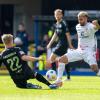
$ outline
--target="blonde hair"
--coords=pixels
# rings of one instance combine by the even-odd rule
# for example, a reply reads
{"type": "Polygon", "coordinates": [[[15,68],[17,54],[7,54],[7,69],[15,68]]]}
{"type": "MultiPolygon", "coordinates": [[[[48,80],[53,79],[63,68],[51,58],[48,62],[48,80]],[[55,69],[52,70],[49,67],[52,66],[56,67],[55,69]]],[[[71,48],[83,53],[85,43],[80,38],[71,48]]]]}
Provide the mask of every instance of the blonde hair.
{"type": "Polygon", "coordinates": [[[82,11],[78,13],[78,17],[88,17],[88,13],[86,11],[82,11]]]}
{"type": "Polygon", "coordinates": [[[9,34],[3,34],[5,35],[1,35],[3,36],[1,37],[4,44],[8,44],[11,43],[13,39],[13,35],[9,34]]]}
{"type": "Polygon", "coordinates": [[[57,9],[53,12],[55,13],[58,12],[62,13],[62,10],[61,9],[57,9]]]}

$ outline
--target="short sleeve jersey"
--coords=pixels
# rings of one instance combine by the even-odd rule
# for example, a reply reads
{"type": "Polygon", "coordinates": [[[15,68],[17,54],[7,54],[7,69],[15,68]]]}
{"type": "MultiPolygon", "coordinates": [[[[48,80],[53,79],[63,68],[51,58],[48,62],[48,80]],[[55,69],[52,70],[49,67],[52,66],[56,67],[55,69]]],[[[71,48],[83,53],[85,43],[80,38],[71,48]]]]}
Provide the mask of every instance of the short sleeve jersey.
{"type": "Polygon", "coordinates": [[[63,20],[61,22],[54,24],[54,28],[53,28],[55,33],[56,33],[59,39],[58,42],[59,45],[68,45],[67,36],[66,38],[66,33],[69,32],[68,26],[66,22],[63,20]]]}

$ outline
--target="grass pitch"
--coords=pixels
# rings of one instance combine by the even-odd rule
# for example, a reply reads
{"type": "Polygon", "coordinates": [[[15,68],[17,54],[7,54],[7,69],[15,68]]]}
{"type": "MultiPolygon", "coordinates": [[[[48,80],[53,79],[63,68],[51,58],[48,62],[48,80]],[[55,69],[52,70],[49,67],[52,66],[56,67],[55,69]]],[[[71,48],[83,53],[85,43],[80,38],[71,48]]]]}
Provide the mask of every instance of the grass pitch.
{"type": "Polygon", "coordinates": [[[87,76],[80,76],[82,77],[76,76],[72,76],[71,81],[68,81],[64,82],[63,86],[60,88],[56,90],[51,90],[45,85],[36,81],[37,80],[31,80],[28,82],[32,82],[32,83],[41,85],[43,88],[42,90],[26,89],[20,89],[16,88],[9,76],[0,76],[0,100],[100,100],[100,77],[92,76],[91,77],[87,76]]]}

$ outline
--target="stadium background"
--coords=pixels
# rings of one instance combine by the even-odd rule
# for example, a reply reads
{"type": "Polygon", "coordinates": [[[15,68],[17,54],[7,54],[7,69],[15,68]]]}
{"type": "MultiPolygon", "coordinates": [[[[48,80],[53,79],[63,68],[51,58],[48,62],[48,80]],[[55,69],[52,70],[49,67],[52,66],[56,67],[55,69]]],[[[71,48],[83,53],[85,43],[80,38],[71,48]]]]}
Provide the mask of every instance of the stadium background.
{"type": "MultiPolygon", "coordinates": [[[[49,39],[52,34],[52,26],[55,21],[53,15],[54,10],[58,8],[62,9],[64,12],[64,18],[68,23],[71,34],[73,40],[73,44],[76,48],[77,46],[77,40],[75,36],[76,32],[75,30],[75,26],[77,23],[77,19],[76,14],[77,16],[78,11],[82,10],[86,10],[89,12],[90,16],[90,21],[94,19],[96,19],[100,20],[100,9],[99,0],[91,0],[92,1],[88,0],[84,1],[85,0],[72,0],[68,1],[66,0],[63,2],[60,0],[39,0],[33,1],[35,0],[29,0],[27,3],[27,0],[19,0],[21,1],[15,0],[0,0],[0,36],[5,33],[10,33],[16,36],[16,31],[18,30],[18,26],[20,23],[24,23],[26,31],[27,31],[29,43],[28,54],[35,56],[38,56],[42,54],[43,57],[46,57],[46,51],[42,53],[38,50],[38,46],[41,46],[41,43],[45,35],[45,34],[49,35],[49,39]]],[[[75,75],[77,74],[82,75],[82,73],[86,75],[93,75],[95,74],[90,72],[92,71],[89,69],[88,70],[89,66],[86,63],[82,62],[76,62],[69,65],[72,67],[73,73],[71,73],[75,75]],[[78,68],[78,69],[75,68],[79,67],[78,68]]],[[[34,64],[29,62],[29,64],[32,68],[33,65],[35,67],[32,69],[38,70],[43,72],[44,75],[44,71],[45,62],[35,62],[34,64]]],[[[96,34],[98,39],[98,44],[97,57],[98,65],[100,62],[100,34],[99,30],[96,34]]],[[[0,48],[1,52],[3,50],[3,46],[1,41],[0,39],[1,45],[0,43],[0,48]]],[[[0,68],[4,71],[1,72],[5,72],[5,68],[4,67],[0,68]]]]}

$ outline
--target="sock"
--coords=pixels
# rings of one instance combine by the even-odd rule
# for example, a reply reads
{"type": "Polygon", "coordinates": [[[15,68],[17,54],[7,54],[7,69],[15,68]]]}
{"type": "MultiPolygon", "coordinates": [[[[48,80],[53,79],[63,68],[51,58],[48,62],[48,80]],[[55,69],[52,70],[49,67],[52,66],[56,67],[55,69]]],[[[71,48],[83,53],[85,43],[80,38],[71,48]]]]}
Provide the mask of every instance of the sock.
{"type": "Polygon", "coordinates": [[[65,64],[63,63],[59,63],[58,66],[58,73],[57,80],[61,80],[61,79],[63,75],[64,69],[65,71],[65,64]]]}
{"type": "Polygon", "coordinates": [[[47,85],[48,86],[52,84],[50,83],[48,83],[50,82],[46,80],[41,74],[37,73],[36,72],[35,77],[38,81],[43,83],[47,85]]]}
{"type": "Polygon", "coordinates": [[[97,76],[100,76],[100,69],[97,73],[97,76]]]}
{"type": "Polygon", "coordinates": [[[55,70],[56,72],[56,62],[52,63],[52,70],[55,70]]]}
{"type": "Polygon", "coordinates": [[[66,63],[65,68],[67,75],[67,79],[70,79],[70,67],[68,63],[67,65],[66,63]]]}

